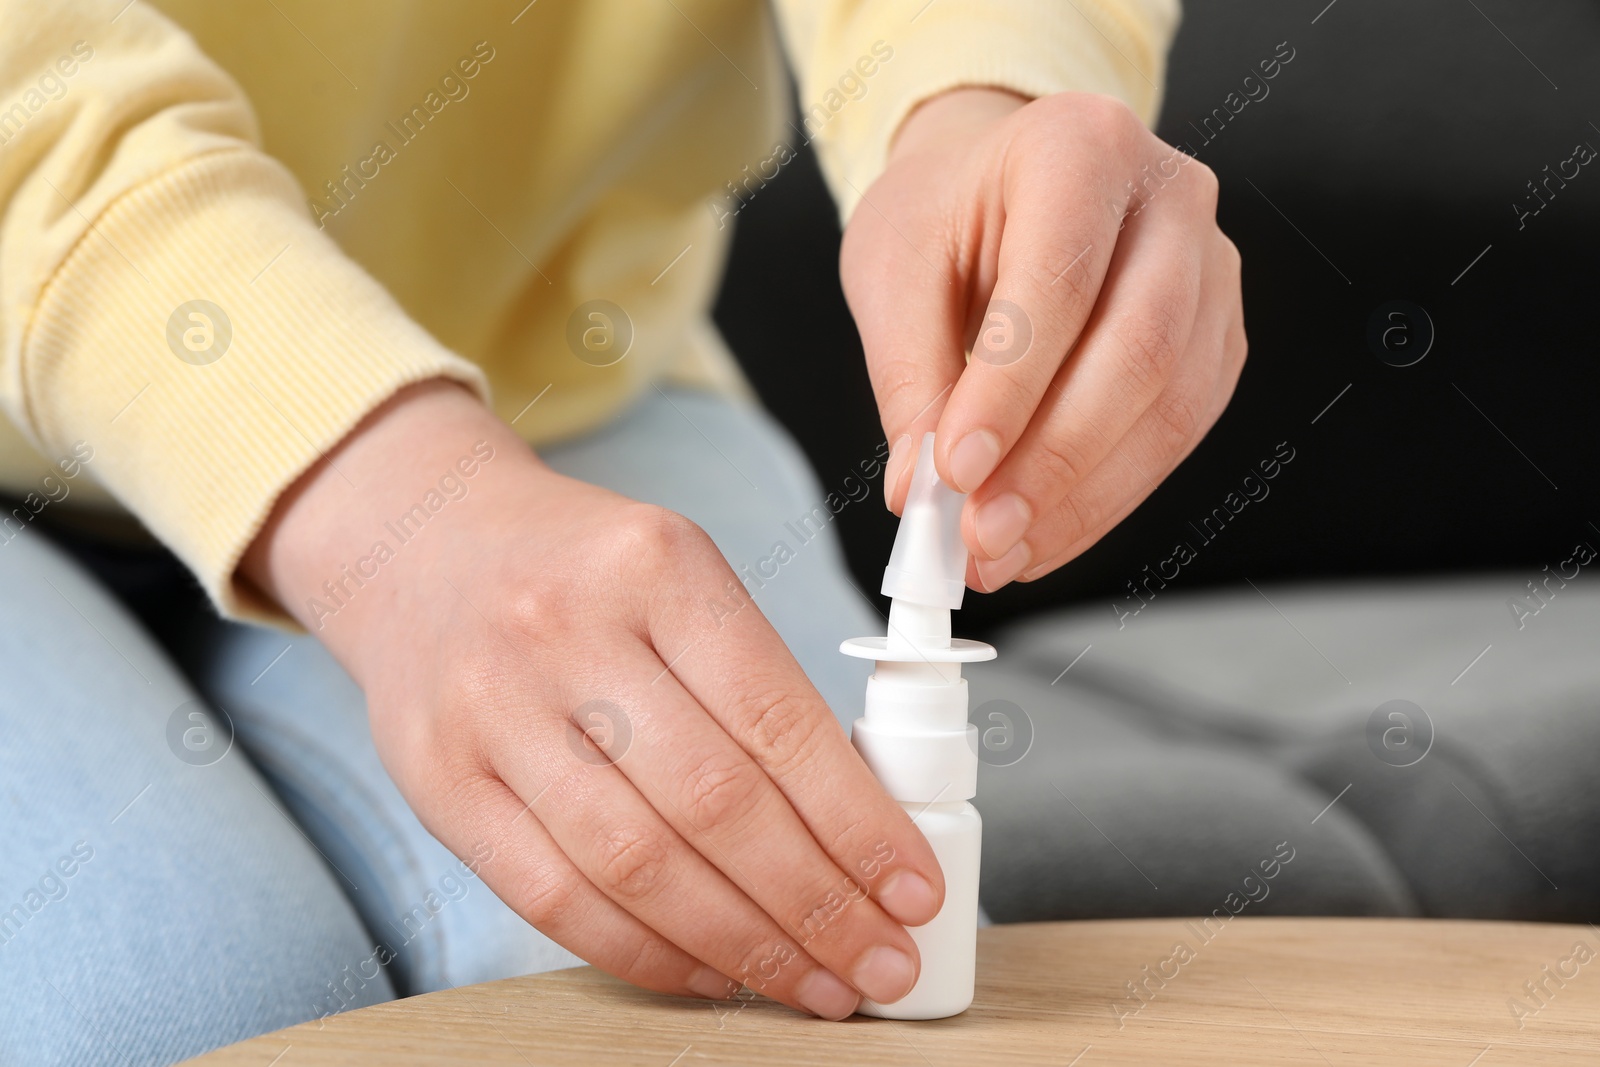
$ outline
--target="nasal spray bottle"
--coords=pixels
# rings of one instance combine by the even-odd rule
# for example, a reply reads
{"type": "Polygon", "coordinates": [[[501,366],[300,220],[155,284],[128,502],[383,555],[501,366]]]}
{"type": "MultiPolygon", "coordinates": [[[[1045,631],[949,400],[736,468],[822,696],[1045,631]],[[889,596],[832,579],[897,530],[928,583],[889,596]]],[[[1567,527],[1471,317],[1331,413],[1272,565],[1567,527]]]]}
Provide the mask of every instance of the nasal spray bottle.
{"type": "Polygon", "coordinates": [[[968,556],[960,535],[960,514],[965,497],[939,482],[933,459],[934,434],[924,435],[881,591],[891,599],[887,636],[854,638],[841,644],[843,654],[877,661],[867,685],[863,717],[854,721],[853,745],[891,797],[904,808],[928,840],[942,869],[946,889],[943,905],[932,921],[909,930],[922,959],[918,981],[907,996],[887,1006],[863,999],[859,1012],[889,1019],[922,1020],[949,1017],[968,1009],[974,994],[981,818],[969,801],[975,796],[978,764],[976,727],[968,724],[968,688],[959,664],[993,659],[997,651],[987,643],[951,638],[951,611],[962,605],[968,556]]]}

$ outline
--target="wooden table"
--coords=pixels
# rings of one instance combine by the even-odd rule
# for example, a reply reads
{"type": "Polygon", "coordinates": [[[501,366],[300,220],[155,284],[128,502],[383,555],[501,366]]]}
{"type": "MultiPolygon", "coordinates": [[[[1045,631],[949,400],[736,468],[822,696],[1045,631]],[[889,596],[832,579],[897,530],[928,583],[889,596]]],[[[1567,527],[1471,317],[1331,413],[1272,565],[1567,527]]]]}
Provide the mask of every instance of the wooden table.
{"type": "Polygon", "coordinates": [[[711,1064],[902,1065],[906,1067],[1143,1064],[1429,1065],[1600,1064],[1600,932],[1589,926],[1397,920],[1237,918],[1210,933],[1183,919],[1006,925],[980,932],[978,996],[971,1010],[954,1019],[917,1023],[855,1018],[842,1023],[819,1022],[763,999],[719,1005],[640,992],[588,967],[508,980],[393,1002],[262,1036],[191,1061],[205,1067],[306,1067],[310,1065],[561,1065],[628,1064],[669,1067],[711,1064]],[[1131,996],[1127,982],[1150,991],[1131,996]]]}

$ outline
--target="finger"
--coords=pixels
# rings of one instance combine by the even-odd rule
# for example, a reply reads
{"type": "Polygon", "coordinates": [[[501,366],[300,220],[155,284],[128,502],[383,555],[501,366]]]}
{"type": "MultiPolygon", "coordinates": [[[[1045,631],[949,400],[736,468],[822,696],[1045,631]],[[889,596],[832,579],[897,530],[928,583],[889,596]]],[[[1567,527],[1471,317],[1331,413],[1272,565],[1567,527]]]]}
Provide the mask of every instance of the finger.
{"type": "Polygon", "coordinates": [[[857,992],[815,961],[765,913],[681,838],[611,763],[597,756],[592,763],[582,756],[582,734],[574,723],[539,717],[501,741],[492,757],[494,768],[519,797],[531,798],[530,808],[568,859],[599,891],[653,931],[730,978],[793,1007],[829,1019],[851,1015],[859,1001],[857,992]]]}
{"type": "Polygon", "coordinates": [[[977,489],[1011,451],[1060,366],[1079,339],[1098,303],[1108,271],[1126,237],[1117,231],[1133,192],[1119,181],[1154,160],[1154,140],[1127,108],[1113,101],[1078,101],[1059,104],[1057,121],[1033,126],[1008,155],[1023,162],[1011,165],[1003,177],[1006,210],[998,253],[998,275],[973,341],[972,355],[940,417],[935,455],[941,478],[964,493],[977,489]],[[1088,175],[1062,187],[1061,173],[1088,175]],[[1097,166],[1085,169],[1082,158],[1091,150],[1097,166]]]}
{"type": "Polygon", "coordinates": [[[922,434],[936,427],[941,408],[964,364],[964,290],[956,281],[960,274],[948,248],[925,240],[921,247],[906,234],[940,233],[938,226],[915,225],[899,204],[867,197],[858,206],[841,248],[841,281],[862,341],[871,383],[890,450],[884,478],[885,503],[898,514],[909,483],[907,479],[922,434]]]}
{"type": "Polygon", "coordinates": [[[478,875],[516,913],[553,940],[595,966],[627,982],[664,993],[726,1000],[739,990],[738,984],[669,941],[601,893],[570,861],[527,806],[501,779],[486,776],[464,793],[464,802],[456,810],[472,824],[465,834],[445,832],[439,836],[448,843],[456,836],[491,843],[493,857],[477,870],[478,875]]]}
{"type": "Polygon", "coordinates": [[[685,578],[660,584],[677,599],[662,602],[651,612],[650,635],[655,646],[685,690],[770,779],[823,850],[840,869],[864,880],[873,900],[898,922],[915,925],[931,920],[943,900],[944,880],[930,846],[902,807],[888,797],[849,742],[838,721],[709,539],[696,529],[667,558],[678,560],[685,578]],[[705,574],[722,574],[715,613],[708,607],[705,574]]]}
{"type": "Polygon", "coordinates": [[[1105,460],[1033,526],[1014,552],[998,562],[969,558],[968,581],[972,587],[990,593],[1017,579],[1033,580],[1065,564],[1088,549],[1136,508],[1187,454],[1187,450],[1165,457],[1154,449],[1133,446],[1150,437],[1142,423],[1120,443],[1105,460]]]}
{"type": "Polygon", "coordinates": [[[854,867],[842,868],[824,851],[774,782],[651,655],[643,670],[633,667],[629,691],[644,694],[641,712],[633,717],[631,743],[616,765],[675,830],[759,906],[811,956],[863,994],[881,1003],[895,1002],[911,990],[918,973],[918,954],[912,937],[871,899],[869,885],[883,861],[880,853],[860,857],[854,867]]]}
{"type": "Polygon", "coordinates": [[[968,569],[975,588],[991,590],[1016,577],[1034,581],[1083,552],[1130,513],[1197,445],[1225,408],[1245,358],[1243,321],[1228,260],[1236,273],[1237,256],[1226,239],[1218,239],[1226,248],[1219,267],[1208,271],[1208,278],[1215,277],[1216,298],[1206,285],[1190,346],[1170,384],[1121,440],[1113,444],[1104,460],[1029,530],[1022,543],[1025,562],[1016,571],[1014,561],[993,562],[977,560],[968,569]]]}
{"type": "MultiPolygon", "coordinates": [[[[1035,410],[1011,413],[995,407],[989,414],[998,419],[1019,418],[1016,444],[969,498],[963,514],[964,537],[979,560],[1000,560],[1015,549],[1035,517],[1047,514],[1083,477],[1093,470],[1166,388],[1181,355],[1186,351],[1200,302],[1208,234],[1216,233],[1206,201],[1215,185],[1195,180],[1186,187],[1175,181],[1123,231],[1096,305],[1070,359],[1049,384],[1051,392],[1035,410]]],[[[946,411],[946,418],[956,417],[958,397],[946,411]]]]}

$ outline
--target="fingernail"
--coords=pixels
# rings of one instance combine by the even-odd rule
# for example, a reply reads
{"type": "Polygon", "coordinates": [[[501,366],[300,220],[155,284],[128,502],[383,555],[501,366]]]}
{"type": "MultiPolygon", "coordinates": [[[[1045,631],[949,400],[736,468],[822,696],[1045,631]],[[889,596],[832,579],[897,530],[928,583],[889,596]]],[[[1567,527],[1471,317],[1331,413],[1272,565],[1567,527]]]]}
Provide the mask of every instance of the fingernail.
{"type": "Polygon", "coordinates": [[[1031,561],[1031,551],[1025,542],[1020,542],[1003,556],[995,560],[976,561],[976,567],[979,577],[988,592],[993,592],[1016,578],[1031,561]]]}
{"type": "Polygon", "coordinates": [[[1005,493],[982,504],[974,518],[974,530],[979,544],[992,560],[998,560],[1012,550],[1022,538],[1032,521],[1031,509],[1021,497],[1014,493],[1005,493]]]}
{"type": "Polygon", "coordinates": [[[687,987],[697,995],[711,999],[726,999],[732,996],[738,987],[736,983],[712,968],[702,966],[686,983],[687,987]]]}
{"type": "Polygon", "coordinates": [[[895,919],[905,925],[920,925],[929,921],[937,914],[939,903],[932,886],[921,876],[911,871],[901,870],[891,874],[875,896],[879,905],[895,919]]]}
{"type": "Polygon", "coordinates": [[[869,949],[855,967],[852,976],[855,985],[869,998],[879,1003],[891,1003],[902,998],[910,991],[916,980],[916,968],[911,958],[900,950],[884,946],[869,949]]]}
{"type": "Polygon", "coordinates": [[[859,1003],[860,997],[855,991],[829,972],[819,967],[814,969],[797,984],[795,997],[806,1010],[822,1018],[833,1020],[840,1020],[852,1014],[859,1003]]]}
{"type": "Polygon", "coordinates": [[[999,464],[1001,457],[1001,443],[997,435],[986,428],[967,433],[951,451],[948,464],[951,476],[958,492],[971,492],[983,483],[999,464]]]}
{"type": "Polygon", "coordinates": [[[911,455],[912,437],[908,434],[903,434],[892,444],[890,455],[886,466],[883,486],[886,507],[893,511],[892,504],[911,455]]]}

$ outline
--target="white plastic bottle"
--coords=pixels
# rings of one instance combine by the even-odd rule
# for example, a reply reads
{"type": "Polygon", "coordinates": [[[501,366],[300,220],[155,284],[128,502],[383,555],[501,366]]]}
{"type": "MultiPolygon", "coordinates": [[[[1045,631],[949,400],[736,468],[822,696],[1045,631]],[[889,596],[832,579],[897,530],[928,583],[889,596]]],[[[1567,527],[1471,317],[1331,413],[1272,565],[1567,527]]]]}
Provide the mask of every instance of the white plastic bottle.
{"type": "Polygon", "coordinates": [[[890,1019],[923,1020],[955,1016],[971,1005],[974,991],[981,819],[969,800],[976,795],[978,731],[968,723],[968,695],[959,664],[995,658],[995,648],[981,642],[951,638],[951,611],[962,604],[968,555],[958,532],[963,497],[938,481],[932,454],[934,434],[923,437],[882,589],[891,602],[887,636],[850,639],[840,647],[845,654],[877,661],[868,682],[863,717],[855,721],[851,740],[891,797],[900,803],[925,835],[941,866],[946,888],[942,908],[930,923],[908,929],[922,957],[919,978],[909,995],[887,1006],[863,999],[859,1012],[890,1019]]]}

